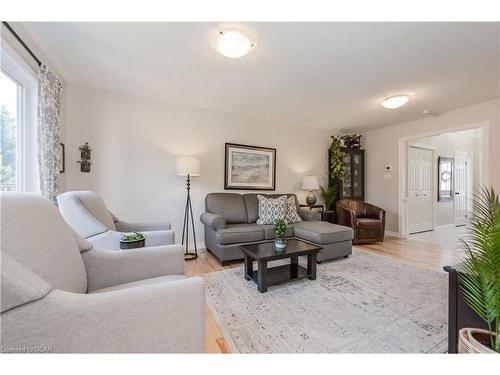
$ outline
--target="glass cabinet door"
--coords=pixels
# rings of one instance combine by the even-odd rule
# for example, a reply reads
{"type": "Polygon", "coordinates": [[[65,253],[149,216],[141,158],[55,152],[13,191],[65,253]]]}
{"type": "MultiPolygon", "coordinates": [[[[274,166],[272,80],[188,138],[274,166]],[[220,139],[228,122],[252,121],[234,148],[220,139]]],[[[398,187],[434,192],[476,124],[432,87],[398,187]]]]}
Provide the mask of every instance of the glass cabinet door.
{"type": "Polygon", "coordinates": [[[343,162],[345,169],[346,172],[344,180],[342,186],[342,196],[346,198],[350,198],[352,195],[351,178],[352,170],[351,155],[346,153],[343,157],[343,162]]]}
{"type": "Polygon", "coordinates": [[[362,186],[363,182],[362,173],[362,166],[361,155],[359,154],[353,154],[352,157],[353,161],[352,174],[352,195],[355,197],[362,197],[362,186]]]}

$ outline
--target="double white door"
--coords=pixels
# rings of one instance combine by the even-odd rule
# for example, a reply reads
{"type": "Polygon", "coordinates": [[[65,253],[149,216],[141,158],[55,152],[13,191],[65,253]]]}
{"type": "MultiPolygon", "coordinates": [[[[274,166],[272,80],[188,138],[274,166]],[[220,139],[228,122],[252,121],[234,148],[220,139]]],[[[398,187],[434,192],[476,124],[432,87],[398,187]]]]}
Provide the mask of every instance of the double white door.
{"type": "Polygon", "coordinates": [[[410,146],[408,150],[408,213],[407,217],[408,221],[408,230],[409,234],[431,230],[433,229],[433,199],[432,195],[433,187],[433,152],[430,150],[410,146]]]}
{"type": "Polygon", "coordinates": [[[454,176],[454,208],[455,224],[456,226],[465,225],[467,221],[467,176],[468,172],[467,163],[467,154],[463,152],[455,151],[454,176]]]}

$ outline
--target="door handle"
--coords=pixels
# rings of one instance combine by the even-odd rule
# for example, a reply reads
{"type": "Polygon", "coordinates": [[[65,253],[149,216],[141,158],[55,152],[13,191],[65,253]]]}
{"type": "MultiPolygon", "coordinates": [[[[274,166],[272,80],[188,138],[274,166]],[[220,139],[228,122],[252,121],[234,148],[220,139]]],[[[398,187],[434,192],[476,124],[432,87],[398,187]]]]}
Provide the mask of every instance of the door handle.
{"type": "Polygon", "coordinates": [[[455,195],[459,195],[460,193],[459,192],[455,192],[455,195]]]}

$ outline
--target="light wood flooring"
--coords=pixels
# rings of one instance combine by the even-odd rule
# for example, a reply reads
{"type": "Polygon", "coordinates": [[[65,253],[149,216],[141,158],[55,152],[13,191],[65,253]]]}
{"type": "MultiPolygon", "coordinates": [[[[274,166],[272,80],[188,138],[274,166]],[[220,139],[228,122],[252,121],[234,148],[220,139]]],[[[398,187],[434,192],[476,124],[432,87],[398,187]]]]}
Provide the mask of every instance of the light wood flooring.
{"type": "MultiPolygon", "coordinates": [[[[401,261],[408,262],[424,268],[436,271],[441,271],[444,266],[453,264],[457,262],[463,254],[461,250],[457,247],[435,242],[429,242],[425,239],[404,239],[393,237],[386,237],[385,242],[366,245],[358,245],[355,247],[368,251],[397,259],[401,261]]],[[[199,275],[205,273],[217,271],[228,268],[240,266],[242,262],[236,262],[225,267],[223,267],[211,253],[207,251],[202,251],[197,259],[192,261],[186,262],[186,274],[190,276],[199,275]]],[[[207,353],[231,353],[216,322],[208,306],[206,309],[206,349],[207,353]]]]}

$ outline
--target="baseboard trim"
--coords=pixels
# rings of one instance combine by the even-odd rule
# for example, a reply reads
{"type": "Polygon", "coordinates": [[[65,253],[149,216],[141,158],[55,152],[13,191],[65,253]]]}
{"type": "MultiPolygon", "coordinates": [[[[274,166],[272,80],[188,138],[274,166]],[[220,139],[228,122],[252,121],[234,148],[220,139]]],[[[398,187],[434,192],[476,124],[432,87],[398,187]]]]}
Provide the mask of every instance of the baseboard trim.
{"type": "Polygon", "coordinates": [[[434,228],[434,230],[439,230],[450,229],[455,227],[455,224],[453,223],[451,224],[439,225],[434,228]]]}
{"type": "MultiPolygon", "coordinates": [[[[205,252],[206,250],[205,242],[196,242],[197,250],[199,252],[205,252]]],[[[189,243],[188,245],[188,249],[191,251],[194,251],[194,243],[189,243]]],[[[185,246],[183,245],[182,245],[183,247],[185,246]]],[[[180,243],[179,245],[181,245],[180,243]]]]}
{"type": "Polygon", "coordinates": [[[385,235],[392,236],[392,237],[396,237],[400,238],[400,236],[399,232],[391,231],[386,230],[385,233],[385,235]]]}

